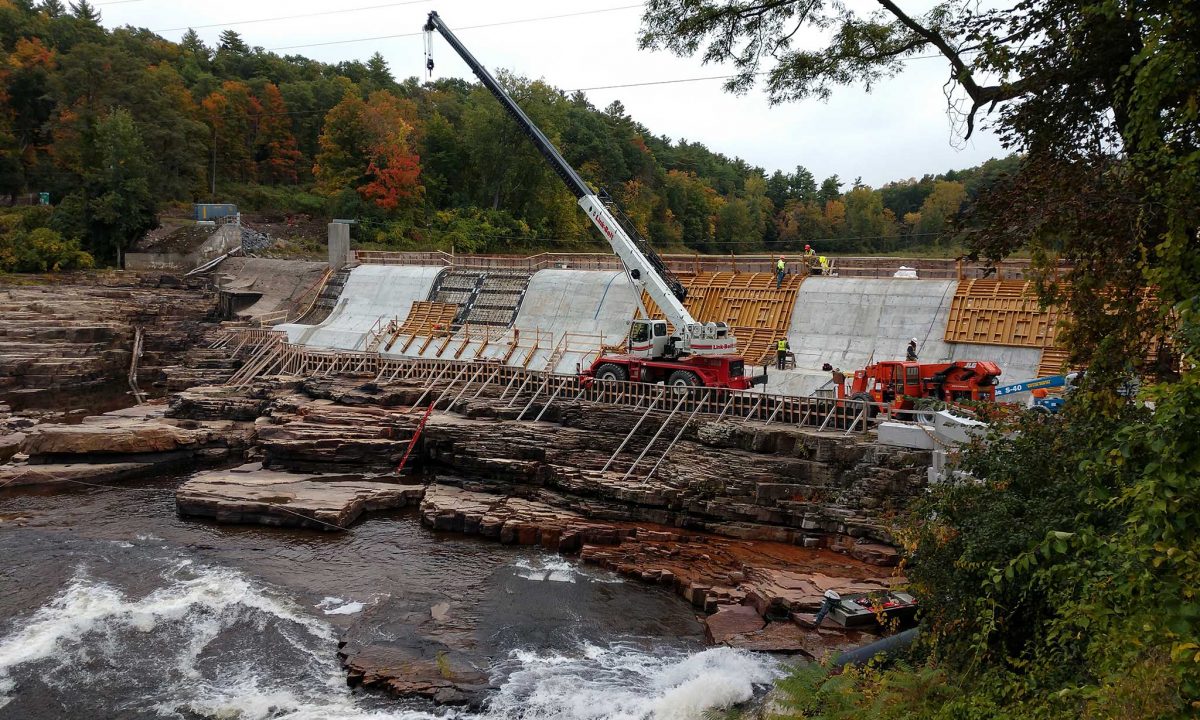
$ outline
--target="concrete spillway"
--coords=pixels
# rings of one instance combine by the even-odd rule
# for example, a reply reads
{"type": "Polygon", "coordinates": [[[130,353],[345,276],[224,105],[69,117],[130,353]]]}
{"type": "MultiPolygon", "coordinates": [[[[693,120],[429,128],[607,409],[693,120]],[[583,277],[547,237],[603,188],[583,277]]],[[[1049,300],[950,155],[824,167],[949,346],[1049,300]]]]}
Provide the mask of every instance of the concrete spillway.
{"type": "Polygon", "coordinates": [[[394,316],[404,317],[414,301],[425,300],[442,268],[432,267],[365,265],[356,268],[351,272],[338,303],[328,317],[318,325],[308,326],[293,324],[276,326],[286,331],[290,342],[311,346],[355,351],[364,349],[369,332],[381,321],[385,323],[394,316]]]}
{"type": "MultiPolygon", "coordinates": [[[[531,280],[523,305],[514,324],[523,333],[540,331],[553,333],[553,345],[565,348],[551,370],[570,372],[589,355],[593,355],[601,343],[621,343],[628,332],[629,322],[638,307],[637,294],[624,272],[603,271],[545,270],[535,274],[531,280]],[[563,342],[568,334],[578,338],[578,342],[563,342]],[[596,340],[589,342],[591,335],[596,340]]],[[[550,358],[552,350],[534,357],[530,367],[542,367],[550,358]]]]}
{"type": "Polygon", "coordinates": [[[917,338],[920,359],[925,362],[942,362],[956,360],[992,360],[1002,365],[1004,382],[1036,378],[1041,349],[950,343],[943,342],[952,301],[958,284],[957,280],[877,279],[825,277],[816,276],[805,280],[798,295],[787,339],[796,358],[796,371],[774,372],[767,390],[789,394],[808,394],[830,382],[830,373],[819,370],[826,362],[849,373],[874,361],[903,359],[910,339],[917,338]]]}
{"type": "MultiPolygon", "coordinates": [[[[830,375],[820,369],[825,362],[849,372],[873,361],[902,358],[909,338],[917,337],[921,361],[992,360],[1002,365],[1005,382],[1036,378],[1041,348],[944,342],[951,304],[959,283],[953,280],[878,279],[823,277],[808,277],[799,288],[787,337],[796,358],[797,370],[771,371],[767,392],[807,395],[827,384],[830,375]]],[[[578,365],[588,366],[603,344],[620,344],[638,307],[638,295],[623,272],[552,269],[534,273],[524,291],[520,307],[510,327],[472,327],[451,335],[442,330],[434,340],[398,338],[381,343],[380,352],[391,357],[498,360],[532,369],[574,373],[578,365]]],[[[362,265],[352,270],[337,306],[326,320],[315,326],[283,325],[291,342],[316,347],[363,351],[371,341],[370,335],[393,319],[402,324],[414,301],[428,300],[442,267],[362,265]]]]}

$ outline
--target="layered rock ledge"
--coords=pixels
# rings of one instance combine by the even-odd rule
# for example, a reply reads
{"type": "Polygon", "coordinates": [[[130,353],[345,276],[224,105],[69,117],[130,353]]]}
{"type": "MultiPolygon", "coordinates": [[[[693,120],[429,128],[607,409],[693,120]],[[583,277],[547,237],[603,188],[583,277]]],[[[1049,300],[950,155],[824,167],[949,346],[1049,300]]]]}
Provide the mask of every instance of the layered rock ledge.
{"type": "Polygon", "coordinates": [[[415,504],[421,499],[424,490],[421,486],[402,485],[389,478],[390,482],[380,482],[353,475],[308,475],[264,470],[259,463],[227,471],[213,471],[197,473],[176,491],[176,506],[181,515],[210,518],[222,523],[250,523],[274,526],[304,527],[321,530],[341,530],[349,526],[365,511],[393,509],[415,504]]]}

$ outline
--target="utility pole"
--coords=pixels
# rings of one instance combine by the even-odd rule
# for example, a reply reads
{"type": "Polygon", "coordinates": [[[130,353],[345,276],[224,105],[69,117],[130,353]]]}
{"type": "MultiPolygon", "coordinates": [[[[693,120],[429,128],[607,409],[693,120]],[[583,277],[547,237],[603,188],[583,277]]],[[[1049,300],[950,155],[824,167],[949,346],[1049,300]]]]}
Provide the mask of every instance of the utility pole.
{"type": "Polygon", "coordinates": [[[212,200],[215,201],[217,159],[216,146],[217,139],[215,122],[212,129],[211,154],[211,190],[212,200]]]}

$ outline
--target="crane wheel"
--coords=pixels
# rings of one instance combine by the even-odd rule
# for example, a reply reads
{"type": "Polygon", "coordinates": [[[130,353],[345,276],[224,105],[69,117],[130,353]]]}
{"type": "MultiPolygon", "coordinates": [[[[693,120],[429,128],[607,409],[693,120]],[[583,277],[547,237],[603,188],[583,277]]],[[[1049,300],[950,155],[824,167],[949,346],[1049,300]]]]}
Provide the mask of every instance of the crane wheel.
{"type": "Polygon", "coordinates": [[[699,378],[695,373],[685,370],[676,370],[669,375],[667,383],[676,397],[681,397],[685,395],[690,395],[694,393],[694,389],[702,384],[699,378]]]}
{"type": "Polygon", "coordinates": [[[618,364],[610,363],[605,363],[597,368],[595,375],[596,380],[613,381],[623,381],[628,380],[628,369],[618,364]]]}
{"type": "Polygon", "coordinates": [[[860,392],[851,397],[852,400],[861,401],[868,403],[872,403],[869,407],[867,416],[873,419],[879,410],[877,406],[873,404],[873,397],[868,393],[864,392],[860,392]]]}

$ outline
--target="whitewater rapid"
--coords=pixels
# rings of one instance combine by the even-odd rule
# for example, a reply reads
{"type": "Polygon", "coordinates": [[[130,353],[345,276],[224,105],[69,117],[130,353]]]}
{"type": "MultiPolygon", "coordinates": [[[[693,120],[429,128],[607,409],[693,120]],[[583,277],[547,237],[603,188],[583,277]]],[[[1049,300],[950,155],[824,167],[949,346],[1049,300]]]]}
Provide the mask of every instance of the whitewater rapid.
{"type": "MultiPolygon", "coordinates": [[[[360,613],[364,601],[331,596],[312,607],[235,569],[183,558],[161,567],[149,593],[129,593],[103,578],[103,563],[80,562],[60,591],[30,614],[12,619],[0,637],[0,717],[6,717],[4,708],[36,679],[68,696],[80,688],[103,687],[119,700],[110,717],[212,718],[226,720],[513,720],[619,720],[687,720],[746,701],[779,674],[781,668],[768,657],[725,648],[699,649],[682,647],[651,638],[615,637],[605,643],[586,640],[555,650],[515,647],[488,668],[495,688],[480,711],[414,706],[350,689],[335,655],[338,631],[323,616],[360,613]]],[[[620,582],[605,575],[591,575],[559,557],[518,558],[511,567],[517,578],[555,583],[620,582]]]]}

